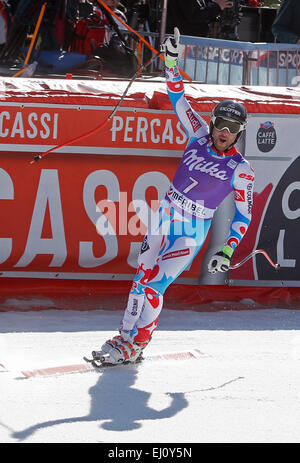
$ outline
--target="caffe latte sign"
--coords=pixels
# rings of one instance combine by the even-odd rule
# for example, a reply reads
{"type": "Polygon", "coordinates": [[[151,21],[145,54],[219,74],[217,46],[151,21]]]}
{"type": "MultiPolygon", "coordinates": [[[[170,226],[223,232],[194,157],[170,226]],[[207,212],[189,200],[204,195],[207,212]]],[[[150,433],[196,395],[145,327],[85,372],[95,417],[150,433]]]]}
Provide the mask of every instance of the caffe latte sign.
{"type": "Polygon", "coordinates": [[[261,123],[257,133],[257,144],[258,148],[261,152],[265,153],[269,152],[275,147],[277,139],[276,131],[274,127],[274,123],[270,122],[272,121],[266,121],[268,122],[261,123]]]}

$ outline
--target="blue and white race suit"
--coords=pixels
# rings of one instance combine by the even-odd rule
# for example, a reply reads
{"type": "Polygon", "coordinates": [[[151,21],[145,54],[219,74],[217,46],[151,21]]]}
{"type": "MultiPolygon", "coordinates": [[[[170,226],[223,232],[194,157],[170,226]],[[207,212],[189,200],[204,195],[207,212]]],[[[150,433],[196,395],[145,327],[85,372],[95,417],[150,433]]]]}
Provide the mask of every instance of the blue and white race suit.
{"type": "Polygon", "coordinates": [[[138,269],[129,295],[128,302],[121,325],[126,330],[134,330],[135,334],[134,341],[145,342],[150,338],[157,325],[159,315],[163,306],[163,296],[166,289],[186,268],[195,257],[205,242],[215,210],[228,194],[234,191],[235,213],[225,244],[235,250],[245,234],[250,224],[253,199],[254,173],[248,161],[233,146],[227,153],[216,151],[213,145],[206,122],[194,111],[184,96],[184,87],[179,71],[175,67],[170,69],[166,68],[166,75],[168,94],[176,114],[188,136],[187,146],[172,182],[146,234],[138,259],[138,269]]]}

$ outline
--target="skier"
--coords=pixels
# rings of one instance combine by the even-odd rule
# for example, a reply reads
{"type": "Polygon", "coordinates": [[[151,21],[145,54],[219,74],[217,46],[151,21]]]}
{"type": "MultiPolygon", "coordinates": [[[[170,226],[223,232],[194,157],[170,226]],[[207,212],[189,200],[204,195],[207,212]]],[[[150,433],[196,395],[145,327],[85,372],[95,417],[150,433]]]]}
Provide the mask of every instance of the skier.
{"type": "Polygon", "coordinates": [[[94,360],[109,364],[135,362],[141,358],[143,349],[147,346],[157,325],[159,315],[163,306],[163,297],[166,289],[185,269],[193,260],[205,242],[215,210],[227,195],[234,190],[236,211],[230,227],[229,236],[219,252],[212,256],[208,264],[209,273],[228,271],[235,250],[245,234],[250,223],[253,198],[254,173],[249,163],[235,148],[235,144],[245,129],[247,122],[247,113],[243,105],[233,100],[222,101],[213,109],[209,128],[205,122],[191,107],[185,98],[182,79],[176,66],[178,56],[179,30],[175,28],[173,37],[165,39],[161,49],[165,56],[165,67],[168,92],[173,108],[188,136],[188,142],[181,161],[170,187],[145,236],[138,259],[138,269],[132,285],[118,335],[105,342],[101,349],[92,353],[94,360]]]}

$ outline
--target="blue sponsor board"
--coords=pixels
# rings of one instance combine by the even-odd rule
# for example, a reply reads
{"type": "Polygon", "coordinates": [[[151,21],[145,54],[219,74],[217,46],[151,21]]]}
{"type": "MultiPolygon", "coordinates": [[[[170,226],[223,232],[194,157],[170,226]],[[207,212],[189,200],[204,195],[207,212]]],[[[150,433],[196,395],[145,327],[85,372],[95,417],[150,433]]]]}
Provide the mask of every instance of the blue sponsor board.
{"type": "Polygon", "coordinates": [[[239,50],[232,50],[215,47],[202,47],[191,45],[186,47],[184,57],[179,60],[179,67],[184,68],[188,75],[194,80],[205,82],[211,84],[222,84],[241,85],[243,76],[243,53],[239,50]]]}
{"type": "Polygon", "coordinates": [[[191,37],[183,36],[180,43],[184,46],[182,55],[179,61],[179,65],[194,80],[210,84],[235,85],[241,85],[246,84],[253,85],[296,86],[300,84],[300,46],[288,44],[259,44],[253,43],[191,37]]]}

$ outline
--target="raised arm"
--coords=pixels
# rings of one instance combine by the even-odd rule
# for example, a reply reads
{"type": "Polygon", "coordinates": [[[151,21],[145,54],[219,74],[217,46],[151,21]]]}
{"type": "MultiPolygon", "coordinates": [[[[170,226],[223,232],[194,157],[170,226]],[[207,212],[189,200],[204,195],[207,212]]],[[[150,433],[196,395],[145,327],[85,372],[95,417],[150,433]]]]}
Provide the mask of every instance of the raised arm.
{"type": "Polygon", "coordinates": [[[192,108],[186,99],[184,93],[184,88],[182,78],[180,72],[177,67],[178,49],[180,34],[178,29],[174,27],[174,36],[167,38],[161,46],[161,50],[165,56],[165,67],[167,88],[168,94],[174,110],[178,118],[185,130],[189,141],[207,135],[209,131],[206,122],[192,108]]]}

